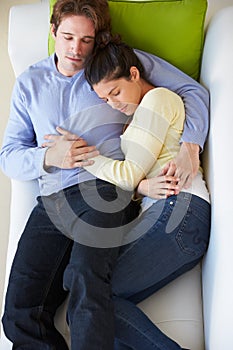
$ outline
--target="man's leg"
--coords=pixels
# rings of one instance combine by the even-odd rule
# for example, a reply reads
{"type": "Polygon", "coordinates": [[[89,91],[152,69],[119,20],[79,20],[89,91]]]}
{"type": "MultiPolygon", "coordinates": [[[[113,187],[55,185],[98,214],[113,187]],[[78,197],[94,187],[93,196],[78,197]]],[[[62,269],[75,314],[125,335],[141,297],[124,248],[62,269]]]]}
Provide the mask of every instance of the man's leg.
{"type": "MultiPolygon", "coordinates": [[[[111,283],[113,270],[118,256],[119,246],[115,246],[116,241],[111,239],[111,234],[112,230],[119,236],[117,241],[120,242],[123,234],[122,227],[127,221],[129,216],[133,216],[134,211],[133,208],[135,204],[130,202],[124,207],[125,193],[116,193],[115,186],[101,181],[85,183],[77,188],[73,188],[65,192],[66,199],[70,206],[65,209],[65,204],[63,207],[66,212],[64,226],[75,239],[69,264],[66,269],[64,276],[64,287],[70,292],[68,310],[68,318],[71,331],[71,341],[72,349],[79,350],[111,350],[114,346],[114,336],[115,330],[111,283]],[[88,245],[80,244],[79,240],[83,241],[85,234],[89,239],[88,245]],[[114,206],[118,197],[119,200],[118,205],[114,206]]],[[[129,201],[132,194],[127,194],[129,201]]],[[[139,207],[135,212],[137,215],[139,207]]]]}
{"type": "Polygon", "coordinates": [[[151,321],[137,308],[136,304],[167,284],[180,275],[194,267],[200,260],[207,248],[209,235],[210,221],[210,207],[208,203],[195,196],[188,196],[182,194],[177,197],[171,197],[165,201],[160,201],[155,204],[143,214],[138,223],[136,229],[145,230],[145,226],[149,229],[140,239],[122,248],[116,267],[113,274],[113,292],[115,296],[116,328],[118,338],[133,349],[138,349],[136,339],[145,337],[144,349],[150,349],[150,344],[146,348],[148,332],[155,349],[172,350],[181,348],[176,344],[171,345],[169,339],[153,325],[151,321]],[[158,338],[158,330],[162,335],[158,338]],[[125,312],[126,307],[128,311],[126,316],[125,312]]]}
{"type": "Polygon", "coordinates": [[[65,272],[64,279],[64,286],[69,292],[68,319],[71,335],[71,348],[75,350],[109,350],[113,349],[114,335],[115,328],[114,323],[114,314],[112,297],[111,282],[112,273],[118,254],[118,248],[97,248],[85,246],[75,243],[73,248],[70,262],[65,272]]]}
{"type": "Polygon", "coordinates": [[[59,232],[51,222],[44,209],[43,205],[40,201],[33,211],[19,242],[16,254],[12,266],[6,298],[5,311],[3,318],[3,324],[6,335],[13,343],[13,349],[44,350],[54,349],[59,350],[67,350],[68,348],[63,338],[54,326],[53,318],[58,307],[64,300],[67,294],[63,288],[63,272],[69,260],[71,250],[73,242],[59,232]]]}

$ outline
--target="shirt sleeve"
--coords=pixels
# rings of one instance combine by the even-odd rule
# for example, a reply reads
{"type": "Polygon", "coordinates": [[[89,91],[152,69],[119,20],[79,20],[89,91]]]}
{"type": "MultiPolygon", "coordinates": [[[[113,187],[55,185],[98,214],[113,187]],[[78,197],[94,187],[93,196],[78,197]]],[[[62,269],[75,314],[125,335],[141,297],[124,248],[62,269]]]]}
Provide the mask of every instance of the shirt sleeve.
{"type": "Polygon", "coordinates": [[[164,60],[153,55],[137,50],[135,50],[144,67],[147,74],[147,79],[154,85],[168,88],[178,94],[182,99],[185,106],[186,118],[184,126],[184,130],[180,141],[185,142],[198,144],[202,151],[207,137],[209,126],[209,93],[203,86],[183,72],[164,60]]]}
{"type": "Polygon", "coordinates": [[[28,180],[37,179],[46,172],[43,168],[45,151],[46,153],[46,148],[38,147],[36,138],[31,120],[27,112],[26,100],[20,88],[20,84],[17,80],[13,89],[10,112],[10,115],[4,136],[0,156],[0,165],[4,173],[11,178],[26,181],[28,180]]]}
{"type": "MultiPolygon", "coordinates": [[[[164,94],[164,89],[155,89],[145,95],[140,105],[137,109],[135,113],[132,121],[121,138],[121,146],[122,150],[125,155],[125,160],[121,161],[111,159],[101,155],[93,158],[94,164],[84,168],[97,177],[104,180],[112,183],[120,187],[125,190],[133,190],[138,184],[150,171],[159,158],[161,150],[164,145],[168,130],[174,118],[178,118],[184,115],[180,113],[179,108],[182,104],[181,110],[183,110],[183,102],[173,93],[175,99],[179,99],[179,104],[174,104],[169,98],[170,95],[164,94]]],[[[182,123],[183,126],[183,118],[182,123]]]]}

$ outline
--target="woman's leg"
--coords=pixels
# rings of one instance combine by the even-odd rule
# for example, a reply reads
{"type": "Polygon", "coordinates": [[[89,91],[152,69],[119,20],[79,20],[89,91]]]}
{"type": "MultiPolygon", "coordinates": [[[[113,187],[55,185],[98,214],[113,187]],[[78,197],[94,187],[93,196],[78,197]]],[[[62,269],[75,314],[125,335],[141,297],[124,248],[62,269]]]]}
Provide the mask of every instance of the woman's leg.
{"type": "MultiPolygon", "coordinates": [[[[180,195],[171,197],[166,200],[157,202],[143,214],[135,229],[144,230],[146,226],[149,230],[141,238],[125,247],[122,247],[120,256],[113,275],[113,292],[116,297],[116,310],[120,310],[118,298],[130,301],[131,310],[128,315],[128,319],[124,320],[126,328],[130,322],[132,326],[141,316],[141,312],[136,306],[136,304],[196,265],[200,260],[207,248],[210,228],[210,204],[199,198],[182,192],[180,195]]],[[[145,335],[143,329],[152,326],[148,318],[144,314],[143,322],[138,324],[143,326],[133,335],[133,333],[129,334],[129,339],[128,347],[134,341],[136,333],[140,338],[145,335]]],[[[169,350],[174,349],[170,345],[167,346],[168,338],[162,334],[163,338],[163,347],[158,347],[158,349],[169,350]]],[[[154,346],[157,346],[157,330],[154,325],[154,346]]],[[[117,335],[120,339],[122,333],[122,329],[117,335]]],[[[116,320],[121,316],[116,313],[116,320]]],[[[139,348],[131,346],[134,350],[139,348]]],[[[180,347],[173,347],[178,350],[180,347]]]]}
{"type": "Polygon", "coordinates": [[[119,339],[115,338],[114,346],[114,350],[132,350],[132,348],[128,346],[121,341],[119,339]]]}
{"type": "Polygon", "coordinates": [[[137,306],[133,303],[129,301],[122,298],[114,297],[114,303],[116,322],[116,337],[120,342],[115,346],[115,350],[137,350],[141,349],[146,350],[181,350],[180,346],[161,332],[137,306]]]}
{"type": "Polygon", "coordinates": [[[44,350],[54,349],[61,350],[67,350],[68,348],[64,339],[56,329],[53,322],[54,315],[58,307],[63,301],[67,294],[62,287],[63,285],[63,272],[69,260],[72,244],[73,242],[59,232],[54,226],[47,215],[41,202],[33,210],[23,234],[20,239],[12,267],[9,282],[6,298],[5,311],[3,318],[3,324],[6,335],[13,343],[13,349],[44,350]]]}

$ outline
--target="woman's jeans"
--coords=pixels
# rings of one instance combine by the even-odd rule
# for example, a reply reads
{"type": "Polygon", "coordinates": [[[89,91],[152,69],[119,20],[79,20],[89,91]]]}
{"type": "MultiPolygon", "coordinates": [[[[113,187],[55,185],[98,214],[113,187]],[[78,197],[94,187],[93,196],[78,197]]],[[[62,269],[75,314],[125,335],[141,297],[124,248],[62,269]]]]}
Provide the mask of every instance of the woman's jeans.
{"type": "Polygon", "coordinates": [[[182,274],[191,269],[200,261],[208,246],[210,227],[210,205],[204,200],[188,193],[181,193],[177,196],[172,196],[167,199],[156,202],[153,206],[143,213],[133,231],[136,237],[139,232],[148,231],[142,237],[128,245],[121,248],[120,255],[113,274],[113,287],[116,324],[116,333],[115,350],[150,350],[174,350],[181,349],[179,345],[163,334],[136,305],[136,304],[152,294],[182,274]]]}
{"type": "MultiPolygon", "coordinates": [[[[68,321],[71,331],[72,350],[84,349],[93,350],[113,349],[112,339],[115,332],[115,350],[146,349],[174,350],[180,349],[180,346],[163,334],[135,304],[139,302],[196,265],[200,260],[207,249],[210,229],[210,205],[198,197],[182,193],[164,200],[158,201],[135,221],[129,235],[120,232],[118,242],[122,242],[122,247],[102,248],[80,244],[78,239],[74,237],[74,242],[61,233],[62,219],[55,225],[51,225],[51,218],[46,213],[40,200],[32,215],[21,239],[13,265],[6,300],[6,308],[3,320],[4,328],[7,335],[14,343],[14,349],[27,350],[47,350],[56,349],[68,350],[62,336],[54,329],[53,318],[57,308],[62,302],[67,294],[63,287],[69,291],[68,321]],[[112,300],[114,304],[115,316],[115,329],[112,315],[113,307],[112,300]],[[111,280],[113,295],[111,299],[111,280]]],[[[116,214],[111,226],[125,224],[120,212],[120,218],[116,214]]],[[[124,212],[133,217],[137,210],[131,203],[124,212]]],[[[70,223],[66,221],[71,233],[76,226],[75,222],[70,223]]],[[[81,212],[89,221],[90,212],[85,210],[81,212]]],[[[94,212],[92,219],[93,223],[100,218],[94,212]]],[[[57,202],[55,208],[60,210],[57,202]]]]}
{"type": "Polygon", "coordinates": [[[73,186],[58,193],[47,197],[39,197],[37,206],[33,210],[19,243],[12,267],[6,298],[5,312],[3,318],[4,329],[7,336],[13,343],[13,349],[28,350],[64,350],[68,348],[63,338],[55,328],[53,319],[58,306],[63,302],[69,290],[69,299],[67,319],[71,332],[71,345],[73,350],[109,350],[114,348],[114,314],[111,285],[112,273],[118,256],[122,233],[121,227],[128,222],[128,218],[137,216],[139,211],[139,205],[131,201],[131,193],[118,190],[112,185],[100,180],[96,180],[73,186]],[[105,242],[103,237],[107,239],[112,230],[117,236],[118,246],[110,239],[105,242]],[[82,244],[87,235],[87,244],[82,244]]]}

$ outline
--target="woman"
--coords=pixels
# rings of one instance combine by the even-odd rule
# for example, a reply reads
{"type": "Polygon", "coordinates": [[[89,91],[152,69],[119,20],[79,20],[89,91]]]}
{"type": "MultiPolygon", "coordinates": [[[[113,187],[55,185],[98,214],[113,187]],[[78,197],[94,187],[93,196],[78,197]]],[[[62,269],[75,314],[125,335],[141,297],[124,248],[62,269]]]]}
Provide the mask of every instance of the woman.
{"type": "Polygon", "coordinates": [[[104,38],[87,64],[85,71],[86,78],[100,98],[104,99],[108,104],[129,116],[133,115],[132,119],[121,137],[121,146],[125,156],[125,161],[114,160],[100,155],[94,158],[94,164],[85,168],[97,177],[129,190],[135,189],[143,178],[158,175],[156,199],[144,198],[142,202],[143,213],[135,223],[121,250],[121,255],[114,273],[113,284],[116,318],[116,336],[121,336],[116,343],[116,349],[180,349],[180,346],[166,336],[152,324],[150,320],[137,308],[136,304],[183,273],[195,266],[201,259],[207,248],[208,244],[210,225],[210,210],[209,195],[203,179],[201,167],[191,187],[180,192],[174,183],[168,185],[167,180],[163,175],[163,168],[179,151],[180,146],[179,141],[182,133],[185,114],[184,106],[180,97],[167,89],[156,87],[149,82],[145,80],[143,67],[132,49],[117,39],[104,38]],[[136,275],[135,271],[142,272],[136,275]]]}

